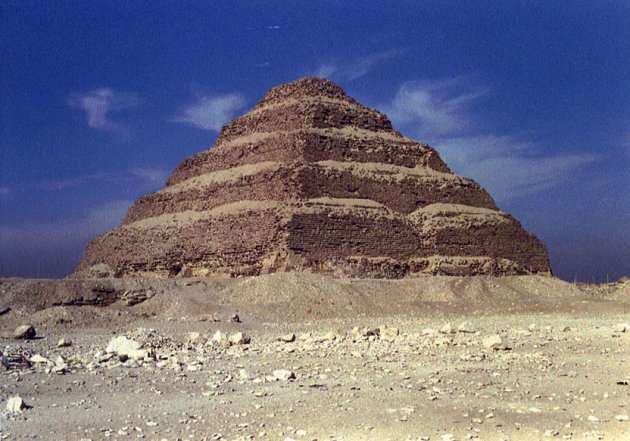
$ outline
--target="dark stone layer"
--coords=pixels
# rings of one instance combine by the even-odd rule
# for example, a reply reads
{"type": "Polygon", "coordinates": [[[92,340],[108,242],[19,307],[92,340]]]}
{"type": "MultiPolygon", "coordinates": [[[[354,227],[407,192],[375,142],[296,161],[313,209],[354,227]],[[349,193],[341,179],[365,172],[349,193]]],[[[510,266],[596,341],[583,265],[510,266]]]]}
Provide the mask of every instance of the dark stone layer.
{"type": "Polygon", "coordinates": [[[322,197],[368,199],[381,203],[392,210],[406,215],[421,207],[439,202],[466,205],[494,209],[498,209],[486,191],[473,181],[450,175],[451,179],[435,175],[419,176],[410,173],[402,179],[393,178],[386,174],[380,175],[375,173],[360,175],[347,170],[338,170],[318,164],[302,166],[290,164],[273,170],[263,170],[258,173],[241,177],[227,182],[217,182],[195,185],[180,191],[160,191],[144,196],[137,200],[129,210],[123,222],[125,224],[168,213],[176,213],[189,210],[196,211],[205,211],[218,206],[243,200],[265,200],[312,199],[322,197]]]}

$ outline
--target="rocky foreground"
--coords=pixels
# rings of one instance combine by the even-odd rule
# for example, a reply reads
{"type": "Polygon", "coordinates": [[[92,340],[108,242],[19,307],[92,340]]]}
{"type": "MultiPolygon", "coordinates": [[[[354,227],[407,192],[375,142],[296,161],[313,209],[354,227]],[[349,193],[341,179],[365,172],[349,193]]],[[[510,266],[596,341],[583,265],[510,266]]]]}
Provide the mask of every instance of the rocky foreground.
{"type": "Polygon", "coordinates": [[[371,285],[369,281],[356,282],[286,275],[218,282],[194,280],[155,282],[152,296],[138,303],[119,300],[106,306],[54,306],[32,311],[12,299],[11,293],[32,286],[32,281],[2,279],[0,305],[4,352],[9,366],[1,369],[2,439],[93,440],[113,439],[190,440],[441,440],[630,439],[630,297],[627,282],[604,287],[578,286],[543,277],[505,278],[438,278],[415,282],[383,281],[391,294],[376,308],[365,290],[360,303],[351,291],[371,285]],[[307,314],[296,303],[272,301],[267,290],[272,285],[280,292],[307,282],[309,286],[338,289],[337,299],[325,298],[307,314]],[[469,301],[490,290],[495,294],[484,312],[469,301]],[[220,294],[239,287],[243,296],[229,305],[220,294]],[[28,321],[35,331],[16,333],[14,328],[28,321]],[[414,304],[410,286],[424,289],[416,291],[414,304]],[[442,295],[429,293],[429,285],[442,295]],[[520,287],[520,297],[511,292],[520,287]],[[259,292],[257,308],[252,305],[259,292]]]}

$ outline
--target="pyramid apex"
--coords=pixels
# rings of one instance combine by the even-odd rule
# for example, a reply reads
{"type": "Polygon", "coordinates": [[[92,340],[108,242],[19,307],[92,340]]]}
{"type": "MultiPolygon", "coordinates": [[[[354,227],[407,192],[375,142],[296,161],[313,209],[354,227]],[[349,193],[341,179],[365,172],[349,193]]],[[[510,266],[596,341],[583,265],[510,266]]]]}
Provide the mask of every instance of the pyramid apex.
{"type": "Polygon", "coordinates": [[[293,98],[308,98],[325,97],[331,99],[336,99],[354,102],[354,100],[346,94],[342,87],[331,81],[324,78],[314,77],[304,77],[294,81],[274,87],[268,91],[256,107],[271,104],[293,98]]]}

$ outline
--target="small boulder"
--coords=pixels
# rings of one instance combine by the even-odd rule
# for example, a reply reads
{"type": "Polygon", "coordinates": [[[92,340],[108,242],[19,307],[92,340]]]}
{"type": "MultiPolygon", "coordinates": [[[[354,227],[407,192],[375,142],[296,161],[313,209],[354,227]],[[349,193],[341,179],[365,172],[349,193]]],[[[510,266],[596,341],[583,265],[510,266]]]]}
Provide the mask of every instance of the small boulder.
{"type": "Polygon", "coordinates": [[[315,340],[316,342],[320,343],[328,341],[334,341],[336,338],[336,334],[332,331],[330,331],[322,335],[316,337],[315,340]]]}
{"type": "Polygon", "coordinates": [[[445,334],[450,334],[454,332],[451,324],[450,323],[446,323],[440,330],[440,333],[445,334]]]}
{"type": "Polygon", "coordinates": [[[497,334],[489,336],[483,338],[482,342],[483,346],[487,349],[499,349],[502,345],[503,342],[501,336],[497,334]]]}
{"type": "Polygon", "coordinates": [[[36,335],[36,331],[34,327],[30,325],[21,325],[16,328],[12,334],[12,338],[15,339],[26,340],[35,338],[36,335]]]}
{"type": "Polygon", "coordinates": [[[8,399],[6,406],[6,410],[9,412],[21,412],[25,409],[27,408],[27,407],[23,400],[20,396],[13,396],[8,399]]]}
{"type": "Polygon", "coordinates": [[[231,316],[230,320],[231,322],[235,323],[239,323],[242,321],[237,313],[235,313],[231,316]]]}
{"type": "Polygon", "coordinates": [[[202,345],[206,343],[207,342],[207,338],[199,333],[200,332],[190,332],[187,334],[187,338],[186,340],[187,344],[195,346],[202,345]]]}
{"type": "Polygon", "coordinates": [[[116,353],[121,354],[126,353],[131,350],[136,350],[141,348],[139,343],[124,336],[119,336],[112,339],[109,343],[106,349],[106,353],[116,353]]]}
{"type": "Polygon", "coordinates": [[[141,348],[141,344],[124,336],[120,336],[112,339],[108,345],[106,349],[106,353],[114,353],[120,356],[126,356],[133,359],[137,360],[141,360],[148,356],[148,351],[141,348]]]}
{"type": "Polygon", "coordinates": [[[295,374],[292,372],[288,370],[284,369],[273,370],[273,377],[281,381],[287,381],[293,379],[295,379],[295,374]]]}
{"type": "Polygon", "coordinates": [[[393,339],[400,334],[399,329],[394,327],[381,327],[380,330],[380,334],[382,338],[387,339],[393,339]]]}
{"type": "Polygon", "coordinates": [[[51,366],[55,364],[50,360],[38,354],[36,354],[29,358],[29,362],[36,364],[46,364],[51,366]]]}
{"type": "Polygon", "coordinates": [[[230,345],[242,345],[249,344],[251,340],[250,337],[247,336],[241,332],[237,332],[237,333],[231,335],[228,340],[229,340],[230,345]]]}
{"type": "Polygon", "coordinates": [[[296,338],[295,334],[291,333],[287,334],[285,334],[280,337],[279,340],[280,341],[288,343],[293,342],[294,342],[296,338]]]}
{"type": "Polygon", "coordinates": [[[60,368],[64,368],[64,369],[68,367],[68,365],[65,359],[60,355],[58,355],[55,360],[55,365],[60,368]]]}
{"type": "Polygon", "coordinates": [[[59,348],[64,347],[68,347],[72,345],[72,341],[70,339],[66,338],[62,338],[58,341],[57,346],[59,348]]]}
{"type": "Polygon", "coordinates": [[[211,342],[214,346],[225,347],[229,346],[229,342],[226,334],[222,332],[218,329],[213,336],[211,340],[211,342]]]}

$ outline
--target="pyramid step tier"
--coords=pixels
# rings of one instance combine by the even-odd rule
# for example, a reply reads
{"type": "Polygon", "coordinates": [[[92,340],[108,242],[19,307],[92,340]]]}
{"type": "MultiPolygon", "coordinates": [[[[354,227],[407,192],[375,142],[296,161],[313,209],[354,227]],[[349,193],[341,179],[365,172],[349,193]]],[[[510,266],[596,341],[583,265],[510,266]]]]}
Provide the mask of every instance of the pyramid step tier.
{"type": "Polygon", "coordinates": [[[145,274],[162,276],[220,274],[233,276],[256,275],[270,272],[307,269],[324,272],[340,272],[350,275],[360,267],[364,275],[372,277],[402,277],[416,273],[453,273],[459,265],[435,264],[426,259],[442,258],[456,262],[470,262],[481,259],[478,270],[497,271],[508,270],[512,273],[544,272],[547,264],[544,246],[523,229],[512,217],[502,212],[484,209],[470,211],[470,207],[454,204],[440,204],[441,210],[426,209],[424,213],[415,212],[406,217],[377,202],[360,199],[318,198],[304,201],[281,202],[269,201],[242,201],[201,212],[188,212],[164,215],[128,224],[99,237],[90,243],[77,271],[89,272],[91,267],[105,264],[116,277],[145,274]],[[464,215],[459,222],[453,220],[456,212],[464,215]],[[441,223],[440,218],[452,216],[451,222],[441,223]],[[427,223],[438,225],[427,230],[423,227],[427,223]],[[469,232],[471,227],[475,234],[471,241],[469,232]],[[91,260],[88,256],[99,256],[91,260]]]}
{"type": "Polygon", "coordinates": [[[440,202],[460,204],[493,209],[497,209],[491,197],[474,181],[449,173],[438,172],[426,167],[409,168],[378,163],[356,163],[333,161],[323,161],[306,164],[284,164],[270,161],[241,166],[193,177],[154,193],[141,197],[129,210],[123,224],[134,222],[145,218],[191,210],[196,211],[208,210],[221,205],[242,200],[265,200],[308,199],[321,197],[371,199],[383,204],[394,211],[407,214],[421,207],[440,202]]]}
{"type": "Polygon", "coordinates": [[[436,152],[430,147],[393,133],[373,133],[363,130],[345,128],[340,130],[334,129],[318,130],[314,129],[277,132],[276,133],[260,132],[236,138],[231,141],[223,141],[219,139],[213,148],[193,156],[180,163],[167,182],[167,186],[174,185],[190,178],[243,165],[270,162],[292,163],[297,162],[317,162],[327,160],[343,162],[374,163],[382,163],[412,168],[420,166],[443,172],[450,173],[449,169],[436,152]]]}

